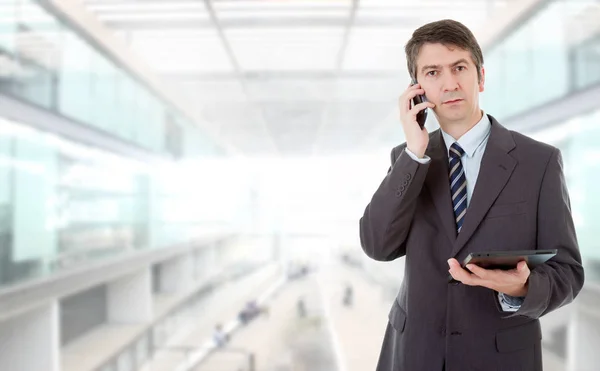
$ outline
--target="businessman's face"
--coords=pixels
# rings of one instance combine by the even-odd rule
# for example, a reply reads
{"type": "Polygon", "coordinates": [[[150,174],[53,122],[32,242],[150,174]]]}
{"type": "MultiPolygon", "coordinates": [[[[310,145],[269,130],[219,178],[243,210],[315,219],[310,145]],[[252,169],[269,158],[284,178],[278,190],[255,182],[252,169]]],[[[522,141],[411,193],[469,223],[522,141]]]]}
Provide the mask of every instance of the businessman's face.
{"type": "Polygon", "coordinates": [[[436,105],[434,111],[440,124],[464,123],[480,116],[479,99],[479,93],[484,91],[484,72],[482,67],[482,77],[479,83],[477,69],[472,59],[470,52],[454,46],[447,46],[437,43],[427,43],[422,46],[419,52],[417,60],[417,80],[425,92],[427,99],[436,105]]]}

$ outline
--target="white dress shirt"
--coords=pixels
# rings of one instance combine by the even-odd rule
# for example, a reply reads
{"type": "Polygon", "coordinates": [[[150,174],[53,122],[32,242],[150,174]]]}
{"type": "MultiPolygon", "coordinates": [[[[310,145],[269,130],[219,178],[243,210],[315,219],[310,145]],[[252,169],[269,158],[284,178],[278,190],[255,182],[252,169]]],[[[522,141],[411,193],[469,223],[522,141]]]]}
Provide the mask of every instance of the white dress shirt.
{"type": "MultiPolygon", "coordinates": [[[[444,141],[447,149],[449,149],[453,143],[457,142],[459,146],[463,149],[465,153],[461,159],[467,183],[467,214],[469,204],[475,187],[479,172],[483,155],[491,132],[491,123],[488,116],[482,111],[482,118],[477,124],[457,140],[447,133],[441,130],[444,141]]],[[[518,310],[523,301],[523,298],[517,298],[498,293],[498,298],[503,310],[509,312],[513,312],[518,310]]],[[[429,156],[425,156],[420,159],[406,147],[405,151],[412,159],[422,164],[426,164],[431,160],[429,156]]]]}

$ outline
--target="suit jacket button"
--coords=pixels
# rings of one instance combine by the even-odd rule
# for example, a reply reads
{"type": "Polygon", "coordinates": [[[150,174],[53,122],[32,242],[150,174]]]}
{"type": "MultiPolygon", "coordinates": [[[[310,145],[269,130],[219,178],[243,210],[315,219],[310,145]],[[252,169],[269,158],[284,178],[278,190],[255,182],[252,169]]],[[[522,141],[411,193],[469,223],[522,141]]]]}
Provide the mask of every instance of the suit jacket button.
{"type": "Polygon", "coordinates": [[[396,193],[396,197],[400,197],[402,195],[402,191],[397,191],[396,193]]]}
{"type": "Polygon", "coordinates": [[[411,174],[406,174],[405,176],[405,180],[408,181],[411,179],[411,174]]]}

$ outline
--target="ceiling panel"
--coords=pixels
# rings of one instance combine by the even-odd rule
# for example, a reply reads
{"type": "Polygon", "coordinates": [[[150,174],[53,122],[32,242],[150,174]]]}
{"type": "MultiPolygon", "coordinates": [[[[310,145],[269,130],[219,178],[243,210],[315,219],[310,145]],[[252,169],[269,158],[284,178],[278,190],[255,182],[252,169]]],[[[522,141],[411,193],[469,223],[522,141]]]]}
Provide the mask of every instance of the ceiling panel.
{"type": "Polygon", "coordinates": [[[84,0],[82,1],[89,10],[99,13],[104,12],[113,12],[115,13],[120,12],[124,13],[129,12],[135,13],[143,11],[163,11],[184,10],[188,11],[201,10],[207,10],[204,1],[194,0],[110,0],[84,0]]]}
{"type": "Polygon", "coordinates": [[[387,119],[395,113],[395,102],[362,102],[337,102],[329,104],[326,110],[323,123],[319,129],[315,144],[315,149],[320,153],[328,153],[343,152],[348,150],[352,151],[361,148],[366,139],[387,119]]]}
{"type": "Polygon", "coordinates": [[[263,125],[264,125],[262,116],[263,114],[261,106],[249,103],[215,102],[213,103],[204,104],[202,107],[203,116],[210,122],[219,122],[223,128],[223,131],[230,131],[237,130],[237,128],[258,128],[263,125]]]}
{"type": "Polygon", "coordinates": [[[391,75],[385,78],[358,79],[350,78],[341,79],[335,83],[335,90],[333,98],[336,101],[362,101],[369,102],[396,101],[405,88],[408,87],[409,81],[408,73],[403,65],[397,74],[391,75]]]}
{"type": "Polygon", "coordinates": [[[233,71],[233,67],[216,30],[158,30],[154,31],[139,31],[131,33],[129,37],[131,49],[144,58],[146,62],[160,73],[183,73],[212,71],[229,72],[233,71]]]}
{"type": "Polygon", "coordinates": [[[351,129],[349,123],[360,122],[364,122],[364,127],[374,127],[396,110],[396,105],[394,100],[389,102],[378,102],[342,103],[336,102],[328,105],[325,119],[329,126],[333,128],[351,129]]]}
{"type": "Polygon", "coordinates": [[[273,103],[264,103],[260,104],[268,131],[276,145],[280,154],[303,155],[312,154],[314,144],[323,119],[325,103],[286,103],[275,102],[273,103]],[[281,124],[285,121],[285,125],[281,124]]]}
{"type": "Polygon", "coordinates": [[[352,4],[354,0],[288,0],[284,1],[260,0],[213,0],[214,7],[218,10],[226,10],[230,11],[241,10],[249,11],[264,10],[273,10],[277,11],[290,10],[296,10],[305,8],[314,9],[342,9],[349,8],[352,4]]]}
{"type": "Polygon", "coordinates": [[[243,70],[269,70],[280,71],[299,70],[303,71],[318,70],[330,70],[335,68],[337,55],[340,48],[344,31],[342,27],[337,28],[307,29],[300,28],[275,30],[271,29],[244,29],[226,30],[225,34],[240,65],[243,70]]]}
{"type": "Polygon", "coordinates": [[[369,70],[388,70],[397,71],[401,69],[405,69],[404,45],[412,33],[412,29],[398,28],[392,29],[385,27],[380,28],[353,28],[349,36],[349,41],[342,67],[346,71],[369,70]]]}
{"type": "Polygon", "coordinates": [[[201,104],[219,103],[223,102],[238,103],[240,102],[245,103],[248,99],[239,80],[212,81],[196,81],[192,80],[187,82],[179,81],[174,82],[166,78],[164,79],[175,87],[178,87],[201,104]]]}
{"type": "Polygon", "coordinates": [[[184,11],[178,11],[150,12],[141,11],[137,12],[111,13],[99,13],[97,16],[100,21],[113,21],[142,22],[165,21],[171,21],[175,22],[184,21],[207,21],[211,18],[206,12],[184,11]]]}
{"type": "Polygon", "coordinates": [[[243,153],[255,156],[273,156],[279,154],[273,145],[273,140],[270,136],[266,135],[264,131],[257,128],[240,128],[226,137],[231,141],[231,143],[243,153]]]}
{"type": "Polygon", "coordinates": [[[304,102],[308,101],[317,102],[325,102],[331,99],[334,87],[335,81],[331,80],[317,79],[270,79],[265,81],[253,81],[245,83],[249,93],[253,101],[292,101],[304,102]]]}
{"type": "Polygon", "coordinates": [[[198,102],[198,108],[210,123],[218,127],[222,135],[248,154],[310,155],[353,152],[361,148],[377,149],[397,144],[402,138],[397,116],[397,99],[409,83],[403,47],[416,28],[427,22],[451,17],[463,22],[476,33],[494,14],[518,0],[459,0],[452,2],[445,0],[331,0],[212,0],[208,3],[202,0],[83,0],[88,9],[109,27],[113,27],[120,38],[129,44],[134,51],[175,88],[185,92],[198,102]]]}

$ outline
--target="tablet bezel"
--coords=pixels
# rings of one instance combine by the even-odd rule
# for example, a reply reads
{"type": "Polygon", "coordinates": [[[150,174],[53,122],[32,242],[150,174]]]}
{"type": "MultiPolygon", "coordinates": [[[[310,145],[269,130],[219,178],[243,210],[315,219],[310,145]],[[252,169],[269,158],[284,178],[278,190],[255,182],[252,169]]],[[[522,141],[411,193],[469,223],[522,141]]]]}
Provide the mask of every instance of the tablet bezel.
{"type": "Polygon", "coordinates": [[[465,269],[467,264],[475,264],[486,269],[500,269],[507,270],[516,268],[519,261],[525,260],[527,263],[529,268],[532,269],[539,265],[544,263],[553,257],[557,255],[557,249],[548,249],[546,250],[521,250],[485,251],[471,252],[464,260],[462,265],[465,269]]]}

